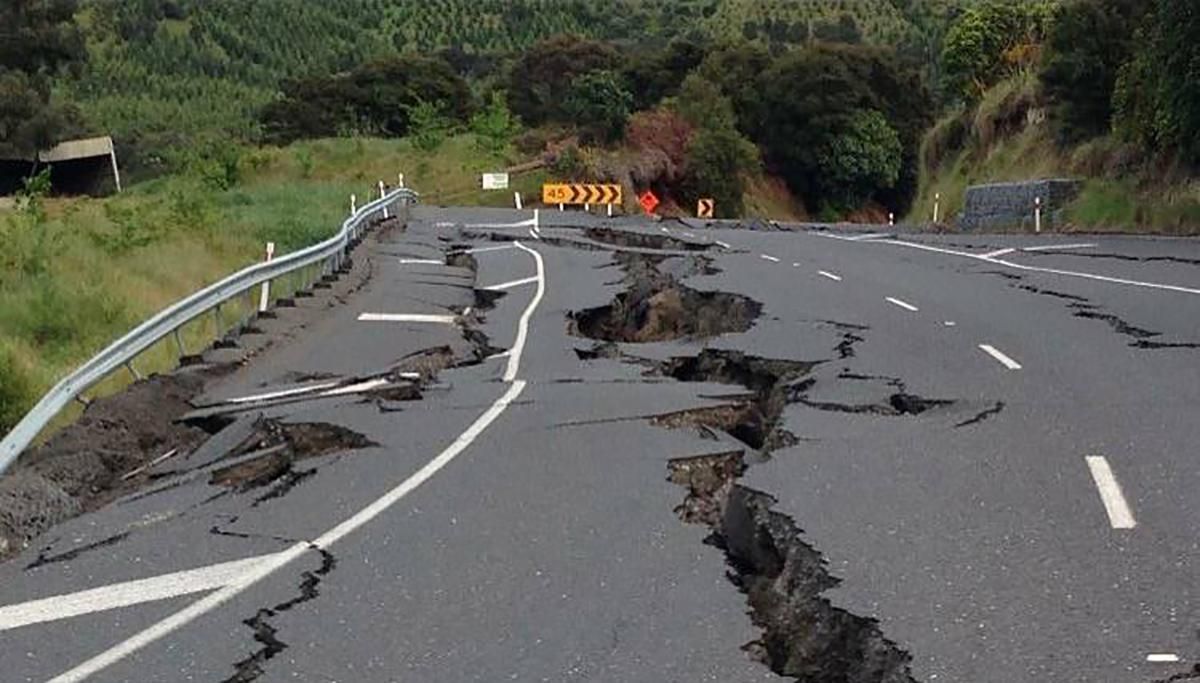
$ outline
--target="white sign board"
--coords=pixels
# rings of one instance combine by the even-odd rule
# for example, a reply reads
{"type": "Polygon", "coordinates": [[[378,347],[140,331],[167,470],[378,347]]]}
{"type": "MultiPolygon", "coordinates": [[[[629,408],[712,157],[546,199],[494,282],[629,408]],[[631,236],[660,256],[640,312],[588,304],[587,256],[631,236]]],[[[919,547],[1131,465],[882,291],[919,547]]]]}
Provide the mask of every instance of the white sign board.
{"type": "Polygon", "coordinates": [[[482,176],[482,189],[487,190],[504,190],[509,188],[509,174],[505,173],[484,173],[482,176]]]}

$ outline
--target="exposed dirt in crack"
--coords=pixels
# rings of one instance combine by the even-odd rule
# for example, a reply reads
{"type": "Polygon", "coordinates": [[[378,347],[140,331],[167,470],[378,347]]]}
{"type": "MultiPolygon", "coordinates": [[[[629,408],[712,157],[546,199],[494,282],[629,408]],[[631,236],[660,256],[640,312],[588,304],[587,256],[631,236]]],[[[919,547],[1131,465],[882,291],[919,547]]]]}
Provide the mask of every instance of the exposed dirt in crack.
{"type": "Polygon", "coordinates": [[[620,247],[654,250],[689,251],[705,251],[711,249],[714,245],[687,241],[661,234],[635,232],[605,227],[592,227],[585,230],[584,235],[591,240],[620,247]]]}
{"type": "Polygon", "coordinates": [[[762,311],[762,304],[742,295],[724,292],[702,292],[683,285],[675,276],[660,272],[656,259],[637,254],[619,254],[615,257],[626,273],[624,281],[628,289],[616,296],[611,304],[569,314],[571,334],[596,340],[640,343],[682,339],[700,339],[748,331],[762,311]]]}
{"type": "Polygon", "coordinates": [[[668,466],[669,480],[687,488],[687,495],[675,511],[685,523],[706,525],[713,531],[706,542],[723,550],[730,568],[729,579],[746,597],[753,623],[762,630],[762,637],[743,648],[775,673],[811,683],[915,683],[908,668],[912,657],[883,635],[877,621],[837,608],[823,594],[840,582],[828,572],[823,556],[802,538],[802,532],[790,518],[772,509],[776,502],[771,496],[735,483],[746,468],[738,452],[670,460],[668,466]]]}
{"type": "Polygon", "coordinates": [[[278,637],[278,629],[270,622],[273,618],[302,604],[316,599],[319,595],[319,585],[337,566],[337,559],[327,550],[311,545],[312,550],[320,553],[322,560],[321,566],[316,570],[302,572],[298,595],[290,600],[277,604],[272,607],[259,609],[256,614],[242,622],[252,630],[254,640],[262,646],[234,664],[235,673],[222,683],[248,683],[261,677],[265,672],[265,667],[268,662],[288,648],[288,644],[278,637]]]}

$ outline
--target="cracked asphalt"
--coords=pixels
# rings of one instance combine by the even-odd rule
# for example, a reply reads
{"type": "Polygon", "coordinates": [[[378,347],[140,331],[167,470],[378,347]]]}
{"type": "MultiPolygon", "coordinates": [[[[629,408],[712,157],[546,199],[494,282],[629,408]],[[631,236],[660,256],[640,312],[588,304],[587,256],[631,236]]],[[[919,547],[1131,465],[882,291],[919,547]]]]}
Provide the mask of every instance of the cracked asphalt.
{"type": "Polygon", "coordinates": [[[205,377],[182,420],[203,433],[202,444],[151,466],[116,501],[52,527],[0,567],[0,670],[4,681],[972,681],[1159,681],[1200,675],[1197,417],[1200,404],[1200,241],[1113,236],[924,235],[802,226],[590,217],[579,213],[417,208],[404,231],[393,230],[358,248],[356,281],[299,304],[305,322],[253,355],[235,347],[204,354],[236,365],[205,377]]]}

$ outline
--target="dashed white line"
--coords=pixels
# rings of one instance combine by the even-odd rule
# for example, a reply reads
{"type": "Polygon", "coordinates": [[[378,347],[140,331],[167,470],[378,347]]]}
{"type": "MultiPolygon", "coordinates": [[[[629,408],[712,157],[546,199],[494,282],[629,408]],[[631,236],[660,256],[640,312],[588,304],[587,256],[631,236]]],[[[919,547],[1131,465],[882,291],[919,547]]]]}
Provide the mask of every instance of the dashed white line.
{"type": "Polygon", "coordinates": [[[496,251],[507,250],[515,248],[515,244],[507,244],[505,245],[495,246],[474,248],[466,250],[465,253],[472,254],[493,252],[496,251]]]}
{"type": "Polygon", "coordinates": [[[886,297],[886,301],[911,312],[918,312],[919,308],[902,300],[892,297],[886,297]]]}
{"type": "Polygon", "coordinates": [[[1151,653],[1146,656],[1146,661],[1153,663],[1177,663],[1181,661],[1179,655],[1172,653],[1151,653]]]}
{"type": "Polygon", "coordinates": [[[844,237],[848,241],[867,241],[890,237],[891,235],[884,233],[869,233],[867,234],[844,237]]]}
{"type": "Polygon", "coordinates": [[[403,265],[415,264],[430,265],[446,265],[444,261],[432,259],[420,259],[402,258],[397,261],[403,265]]]}
{"type": "Polygon", "coordinates": [[[730,244],[724,241],[716,240],[715,243],[716,244],[724,249],[728,250],[732,248],[730,244]]]}
{"type": "Polygon", "coordinates": [[[695,234],[690,232],[684,231],[686,232],[681,233],[686,237],[690,238],[694,238],[695,234]]]}
{"type": "Polygon", "coordinates": [[[409,322],[420,323],[453,324],[457,322],[457,317],[453,315],[423,314],[399,314],[377,313],[362,313],[358,318],[359,321],[366,322],[387,322],[404,323],[409,322]]]}
{"type": "Polygon", "coordinates": [[[232,398],[225,401],[225,403],[239,404],[244,403],[251,403],[311,393],[335,387],[340,383],[336,382],[326,382],[312,385],[254,395],[232,398]]]}
{"type": "Polygon", "coordinates": [[[766,254],[760,254],[760,257],[765,260],[772,262],[780,262],[779,258],[766,254]]]}
{"type": "Polygon", "coordinates": [[[1136,525],[1136,521],[1111,468],[1106,458],[1102,456],[1086,456],[1087,464],[1099,493],[1113,529],[1133,529],[1136,525]]]}
{"type": "Polygon", "coordinates": [[[1081,243],[1077,244],[1064,244],[1027,247],[1022,248],[1021,251],[1034,252],[1077,249],[1093,248],[1099,245],[1092,243],[1081,243]]]}
{"type": "Polygon", "coordinates": [[[512,383],[507,391],[499,398],[456,439],[439,454],[414,474],[378,499],[311,542],[299,542],[279,553],[261,558],[261,562],[244,571],[229,584],[52,679],[49,683],[78,683],[181,628],[227,602],[255,584],[301,556],[315,549],[328,547],[374,519],[428,480],[462,453],[518,398],[526,387],[526,381],[515,379],[528,330],[529,320],[544,295],[545,283],[543,259],[538,252],[518,243],[517,247],[532,254],[537,264],[540,281],[538,291],[523,314],[518,326],[518,336],[510,355],[504,380],[512,383]]]}
{"type": "Polygon", "coordinates": [[[817,272],[821,276],[831,280],[840,282],[843,278],[840,276],[833,273],[826,271],[822,270],[817,272]]]}
{"type": "Polygon", "coordinates": [[[540,279],[536,276],[532,276],[485,287],[484,289],[491,291],[502,291],[529,284],[536,282],[540,279]]]}
{"type": "Polygon", "coordinates": [[[982,344],[978,347],[1010,370],[1018,370],[1023,369],[1021,365],[1011,358],[991,345],[986,344],[982,344]]]}
{"type": "Polygon", "coordinates": [[[950,321],[948,320],[943,323],[945,327],[954,327],[958,324],[954,321],[950,321]]]}
{"type": "Polygon", "coordinates": [[[660,231],[664,233],[669,233],[669,229],[664,226],[665,227],[660,227],[660,231]]]}

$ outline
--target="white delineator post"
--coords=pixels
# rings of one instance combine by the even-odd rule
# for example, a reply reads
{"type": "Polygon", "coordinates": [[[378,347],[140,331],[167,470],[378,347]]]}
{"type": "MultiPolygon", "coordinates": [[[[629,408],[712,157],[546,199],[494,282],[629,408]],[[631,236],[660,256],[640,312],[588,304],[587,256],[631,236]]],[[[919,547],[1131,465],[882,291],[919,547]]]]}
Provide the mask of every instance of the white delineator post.
{"type": "MultiPolygon", "coordinates": [[[[269,305],[270,293],[270,280],[262,282],[260,293],[259,308],[259,312],[263,313],[267,311],[269,305]]],[[[273,242],[267,242],[265,252],[265,262],[269,262],[273,260],[276,244],[273,242]]]]}
{"type": "Polygon", "coordinates": [[[1042,225],[1042,201],[1040,196],[1035,198],[1035,208],[1034,212],[1035,224],[1035,232],[1040,233],[1042,225]]]}
{"type": "Polygon", "coordinates": [[[514,199],[515,207],[518,211],[523,209],[523,203],[521,195],[519,192],[514,192],[514,199]]]}
{"type": "Polygon", "coordinates": [[[935,193],[935,198],[933,212],[933,223],[937,224],[939,220],[940,202],[940,193],[935,193]]]}
{"type": "Polygon", "coordinates": [[[894,226],[895,224],[895,217],[893,212],[889,212],[888,217],[888,223],[889,227],[894,226]]]}
{"type": "Polygon", "coordinates": [[[357,213],[357,200],[355,194],[351,194],[350,199],[350,212],[352,216],[357,213]]]}
{"type": "Polygon", "coordinates": [[[404,174],[399,172],[398,177],[398,186],[399,188],[403,188],[405,187],[404,180],[404,174]]]}
{"type": "Polygon", "coordinates": [[[614,204],[611,203],[607,204],[607,216],[612,218],[613,214],[613,205],[614,204]]]}
{"type": "MultiPolygon", "coordinates": [[[[384,184],[381,179],[378,183],[378,187],[380,199],[384,198],[386,195],[386,190],[384,184]]],[[[382,215],[385,220],[389,219],[389,210],[385,205],[382,210],[382,215]]]]}
{"type": "Polygon", "coordinates": [[[561,212],[565,210],[565,208],[563,203],[559,203],[559,211],[561,212]]]}

